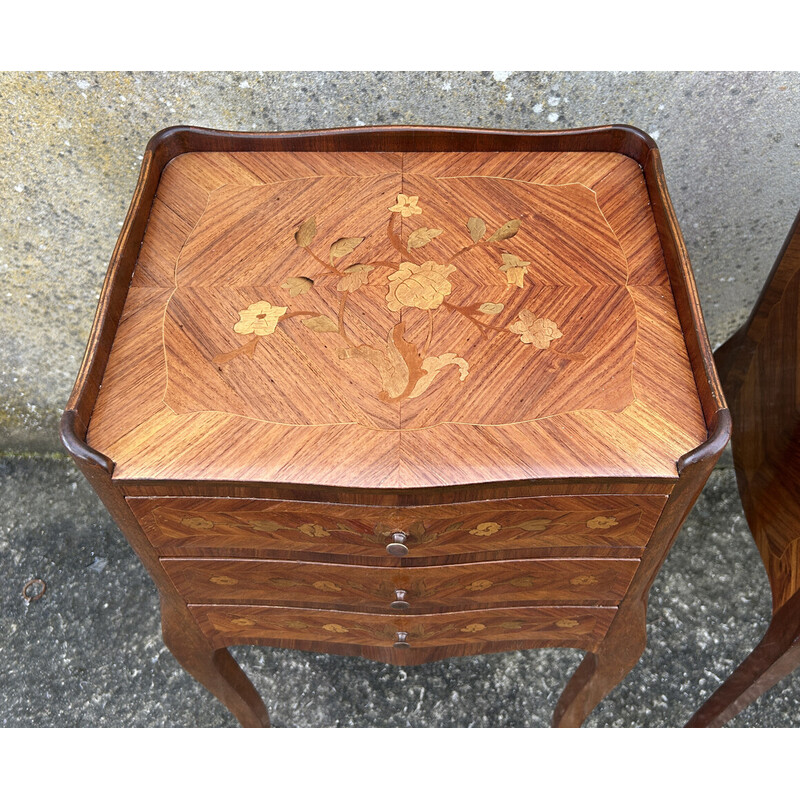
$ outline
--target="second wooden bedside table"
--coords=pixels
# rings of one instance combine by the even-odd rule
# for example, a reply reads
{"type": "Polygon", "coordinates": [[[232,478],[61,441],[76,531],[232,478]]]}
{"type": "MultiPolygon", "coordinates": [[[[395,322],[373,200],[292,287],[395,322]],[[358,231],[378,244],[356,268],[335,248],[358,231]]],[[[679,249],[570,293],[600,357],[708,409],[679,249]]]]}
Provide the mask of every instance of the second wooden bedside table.
{"type": "Polygon", "coordinates": [[[148,146],[137,191],[111,263],[87,354],[62,424],[63,440],[152,574],[161,594],[164,640],[179,661],[246,725],[268,725],[266,708],[225,647],[248,643],[362,656],[395,664],[417,664],[446,657],[546,646],[578,647],[589,651],[557,704],[555,725],[577,725],[635,664],[645,645],[646,596],[657,570],[727,439],[730,424],[715,374],[692,277],[653,141],[632,128],[613,127],[560,133],[394,128],[251,135],[178,128],[159,133],[148,146]]]}

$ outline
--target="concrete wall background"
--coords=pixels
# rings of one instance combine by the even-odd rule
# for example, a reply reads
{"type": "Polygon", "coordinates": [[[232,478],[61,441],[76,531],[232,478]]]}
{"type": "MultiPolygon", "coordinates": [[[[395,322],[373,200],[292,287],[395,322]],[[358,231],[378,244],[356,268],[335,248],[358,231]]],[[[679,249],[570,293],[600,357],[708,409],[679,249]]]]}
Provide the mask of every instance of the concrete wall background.
{"type": "Polygon", "coordinates": [[[752,72],[599,72],[236,73],[0,73],[0,451],[58,451],[57,423],[80,364],[107,264],[133,192],[144,147],[152,134],[169,125],[186,124],[234,130],[288,130],[376,124],[429,124],[528,129],[559,129],[611,123],[628,123],[651,133],[661,148],[669,188],[693,263],[712,344],[716,346],[744,320],[771,266],[800,204],[800,73],[752,72]]]}

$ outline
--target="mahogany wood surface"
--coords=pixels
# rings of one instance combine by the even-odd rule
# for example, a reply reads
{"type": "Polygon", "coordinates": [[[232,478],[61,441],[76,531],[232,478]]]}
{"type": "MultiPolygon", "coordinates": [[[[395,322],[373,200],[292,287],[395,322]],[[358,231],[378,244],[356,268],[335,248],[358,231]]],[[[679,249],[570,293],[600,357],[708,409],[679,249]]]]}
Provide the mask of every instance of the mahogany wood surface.
{"type": "Polygon", "coordinates": [[[652,215],[647,216],[647,191],[640,166],[618,153],[473,153],[445,154],[187,153],[170,162],[163,174],[89,430],[87,443],[112,457],[119,479],[244,480],[397,488],[578,476],[674,477],[677,458],[706,439],[706,430],[652,215]],[[315,235],[301,248],[296,234],[311,220],[315,235]],[[344,255],[327,257],[337,241],[344,255]],[[404,207],[397,197],[420,198],[404,207]],[[133,390],[140,402],[123,403],[133,390]]]}
{"type": "Polygon", "coordinates": [[[303,553],[318,558],[366,564],[396,563],[384,550],[394,530],[406,532],[408,552],[402,562],[420,564],[491,559],[520,555],[613,555],[618,548],[626,548],[624,556],[641,554],[666,500],[664,495],[622,496],[568,496],[402,508],[222,499],[131,498],[127,499],[154,547],[162,555],[218,556],[224,552],[242,556],[289,557],[303,553]]]}
{"type": "Polygon", "coordinates": [[[603,636],[615,612],[613,608],[568,606],[492,609],[423,615],[362,614],[335,610],[317,610],[256,606],[192,605],[188,607],[216,647],[246,643],[331,652],[343,655],[358,655],[382,662],[400,665],[422,663],[449,657],[492,651],[558,646],[592,649],[603,636]],[[407,633],[408,648],[395,647],[398,631],[407,633]]]}
{"type": "Polygon", "coordinates": [[[732,447],[738,486],[747,521],[767,572],[772,592],[773,616],[766,634],[750,655],[696,713],[688,724],[693,727],[721,726],[800,664],[800,481],[800,335],[800,217],[799,213],[748,321],[716,351],[716,359],[733,417],[732,447]]]}
{"type": "Polygon", "coordinates": [[[322,564],[316,562],[231,559],[162,559],[162,565],[181,595],[190,603],[239,604],[258,604],[348,609],[386,613],[400,590],[411,614],[497,606],[572,604],[579,605],[617,605],[624,596],[639,560],[601,559],[535,559],[426,567],[371,567],[322,564]]]}
{"type": "Polygon", "coordinates": [[[653,140],[633,128],[610,127],[553,133],[404,127],[253,135],[177,127],[156,135],[148,146],[137,190],[110,265],[86,355],[62,421],[62,439],[150,571],[161,594],[164,640],[179,662],[247,725],[268,725],[267,710],[225,648],[245,642],[358,656],[395,664],[415,664],[446,657],[545,646],[581,647],[589,652],[559,702],[554,724],[578,725],[635,663],[644,645],[645,596],[673,540],[727,439],[729,420],[714,368],[691,273],[653,140]],[[386,554],[386,544],[398,535],[409,549],[404,557],[386,554]],[[386,613],[394,590],[410,608],[386,613]]]}

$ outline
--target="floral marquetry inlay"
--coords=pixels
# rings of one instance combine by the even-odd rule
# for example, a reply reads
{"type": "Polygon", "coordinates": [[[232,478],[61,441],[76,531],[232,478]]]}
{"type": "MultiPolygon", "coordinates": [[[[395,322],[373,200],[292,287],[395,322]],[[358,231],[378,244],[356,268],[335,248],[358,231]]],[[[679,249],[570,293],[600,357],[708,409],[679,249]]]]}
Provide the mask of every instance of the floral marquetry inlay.
{"type": "Polygon", "coordinates": [[[617,240],[588,189],[577,184],[549,186],[476,177],[423,181],[424,192],[390,191],[391,177],[359,178],[321,177],[315,195],[293,197],[291,184],[244,186],[214,193],[178,260],[175,289],[165,316],[167,371],[166,403],[176,412],[225,411],[247,418],[294,425],[357,423],[370,428],[425,428],[445,423],[510,424],[583,409],[620,410],[633,399],[631,379],[636,310],[627,290],[627,263],[617,240]],[[208,357],[184,364],[185,355],[170,348],[174,329],[208,357]],[[201,259],[198,249],[206,218],[228,222],[201,259]],[[578,203],[586,221],[564,227],[549,211],[578,203]],[[602,387],[584,388],[579,376],[594,372],[605,375],[602,387]],[[618,363],[612,371],[594,367],[612,351],[618,363]],[[191,374],[196,391],[179,388],[179,378],[191,374]],[[597,253],[586,249],[583,225],[597,245],[597,253]],[[293,400],[301,386],[306,401],[293,400]],[[492,194],[503,190],[502,204],[492,194]]]}

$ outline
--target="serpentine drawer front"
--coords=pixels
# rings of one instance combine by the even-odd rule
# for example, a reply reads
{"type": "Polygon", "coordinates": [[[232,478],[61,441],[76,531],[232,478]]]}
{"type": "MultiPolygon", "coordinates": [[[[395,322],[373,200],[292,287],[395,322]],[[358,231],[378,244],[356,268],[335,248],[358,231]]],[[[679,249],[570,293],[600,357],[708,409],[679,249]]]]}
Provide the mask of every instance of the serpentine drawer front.
{"type": "Polygon", "coordinates": [[[178,661],[246,726],[268,725],[267,709],[226,648],[243,643],[358,656],[399,665],[506,650],[560,646],[588,651],[554,711],[554,725],[578,725],[636,662],[644,646],[646,593],[728,437],[729,419],[715,373],[689,266],[654,142],[634,128],[612,127],[550,133],[394,127],[280,134],[239,134],[180,127],[159,133],[148,146],[135,196],[111,262],[83,366],[62,421],[62,439],[151,574],[160,592],[163,639],[178,661]]]}
{"type": "Polygon", "coordinates": [[[663,495],[591,496],[544,497],[412,508],[386,508],[244,500],[219,500],[204,498],[127,498],[153,546],[163,555],[216,555],[220,550],[245,555],[306,554],[385,560],[393,544],[402,544],[408,552],[400,554],[409,560],[462,556],[475,559],[510,557],[517,551],[568,550],[570,554],[613,555],[622,547],[625,554],[641,554],[667,498],[663,495]],[[403,542],[393,542],[401,534],[403,542]]]}
{"type": "Polygon", "coordinates": [[[593,559],[546,559],[425,567],[359,567],[303,562],[215,559],[162,559],[162,565],[180,593],[189,603],[256,603],[354,609],[383,613],[394,607],[414,613],[433,612],[491,606],[544,604],[615,605],[621,600],[639,563],[635,560],[593,559]]]}

